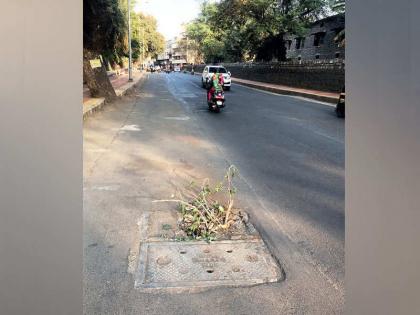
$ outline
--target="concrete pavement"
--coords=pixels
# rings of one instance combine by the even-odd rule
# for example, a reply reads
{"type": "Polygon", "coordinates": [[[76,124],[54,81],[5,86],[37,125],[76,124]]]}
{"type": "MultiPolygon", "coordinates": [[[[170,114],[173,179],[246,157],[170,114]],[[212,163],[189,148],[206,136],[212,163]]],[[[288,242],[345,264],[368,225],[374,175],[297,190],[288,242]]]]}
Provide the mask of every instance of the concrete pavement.
{"type": "Polygon", "coordinates": [[[205,90],[201,89],[198,77],[184,74],[151,74],[141,89],[134,89],[118,101],[86,120],[84,134],[84,188],[85,314],[237,314],[343,314],[344,301],[344,122],[335,118],[332,107],[291,97],[270,94],[235,85],[227,95],[227,107],[219,114],[207,112],[205,101],[205,90]],[[129,272],[133,250],[138,246],[140,221],[145,213],[162,214],[169,209],[151,201],[170,197],[179,186],[208,177],[214,180],[220,179],[229,164],[235,164],[242,173],[237,183],[239,203],[251,214],[251,219],[262,234],[271,250],[286,271],[286,281],[247,288],[220,288],[193,294],[176,294],[168,292],[142,293],[134,289],[133,274],[129,272]]]}

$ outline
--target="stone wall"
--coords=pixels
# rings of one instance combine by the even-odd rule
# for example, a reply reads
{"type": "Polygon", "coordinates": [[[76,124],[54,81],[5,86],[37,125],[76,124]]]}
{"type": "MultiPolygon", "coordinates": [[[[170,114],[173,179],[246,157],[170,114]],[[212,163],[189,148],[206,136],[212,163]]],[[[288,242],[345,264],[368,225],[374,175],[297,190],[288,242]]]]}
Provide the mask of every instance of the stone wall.
{"type": "MultiPolygon", "coordinates": [[[[223,64],[227,70],[231,72],[233,78],[237,78],[257,81],[284,85],[294,87],[318,90],[332,92],[340,92],[344,85],[345,81],[345,68],[343,62],[334,63],[324,62],[303,62],[299,63],[270,63],[238,64],[223,64]]],[[[206,65],[195,65],[193,70],[197,73],[201,73],[206,65]]],[[[190,71],[192,66],[185,66],[184,69],[190,71]]]]}

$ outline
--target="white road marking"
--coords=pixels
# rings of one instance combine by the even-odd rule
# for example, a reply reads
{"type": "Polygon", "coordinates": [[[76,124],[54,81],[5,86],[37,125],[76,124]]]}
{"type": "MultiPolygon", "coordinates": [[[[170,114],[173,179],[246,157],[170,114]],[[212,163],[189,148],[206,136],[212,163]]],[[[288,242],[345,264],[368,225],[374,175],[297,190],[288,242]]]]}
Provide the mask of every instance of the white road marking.
{"type": "Polygon", "coordinates": [[[114,128],[111,130],[118,131],[141,131],[141,130],[138,125],[124,125],[123,127],[119,128],[114,128]]]}
{"type": "Polygon", "coordinates": [[[91,189],[93,190],[102,191],[115,191],[119,189],[121,187],[118,185],[109,185],[107,186],[95,186],[91,189]]]}
{"type": "Polygon", "coordinates": [[[164,117],[164,119],[170,120],[174,120],[185,121],[190,119],[190,117],[188,116],[179,116],[177,117],[164,117]]]}

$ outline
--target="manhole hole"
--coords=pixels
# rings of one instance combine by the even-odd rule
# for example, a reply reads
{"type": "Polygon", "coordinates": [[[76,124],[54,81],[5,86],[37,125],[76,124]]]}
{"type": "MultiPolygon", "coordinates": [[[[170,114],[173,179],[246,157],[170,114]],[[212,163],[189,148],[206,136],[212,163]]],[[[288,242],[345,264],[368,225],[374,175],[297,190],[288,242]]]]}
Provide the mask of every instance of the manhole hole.
{"type": "Polygon", "coordinates": [[[138,269],[136,275],[136,288],[194,288],[229,285],[251,285],[270,282],[276,282],[282,279],[282,275],[280,267],[270,254],[261,240],[239,240],[235,241],[220,241],[209,244],[205,242],[146,242],[141,245],[138,269]]]}
{"type": "Polygon", "coordinates": [[[171,263],[171,259],[169,257],[165,256],[162,257],[162,256],[157,258],[156,263],[161,266],[163,266],[167,265],[171,263]]]}

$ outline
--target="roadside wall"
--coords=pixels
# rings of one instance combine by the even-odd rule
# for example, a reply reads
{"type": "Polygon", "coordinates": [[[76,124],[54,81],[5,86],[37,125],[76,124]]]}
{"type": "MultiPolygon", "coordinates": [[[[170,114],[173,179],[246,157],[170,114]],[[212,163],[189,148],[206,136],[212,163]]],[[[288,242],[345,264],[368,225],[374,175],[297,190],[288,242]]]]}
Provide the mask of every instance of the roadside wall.
{"type": "MultiPolygon", "coordinates": [[[[340,92],[344,85],[345,81],[345,68],[343,62],[334,63],[322,62],[303,62],[299,63],[253,63],[243,64],[239,63],[231,64],[223,64],[227,70],[231,72],[232,76],[237,78],[277,84],[301,88],[332,92],[340,92]]],[[[194,66],[195,72],[202,72],[205,66],[204,64],[194,66]]],[[[183,68],[190,71],[192,66],[188,65],[183,68]]]]}

